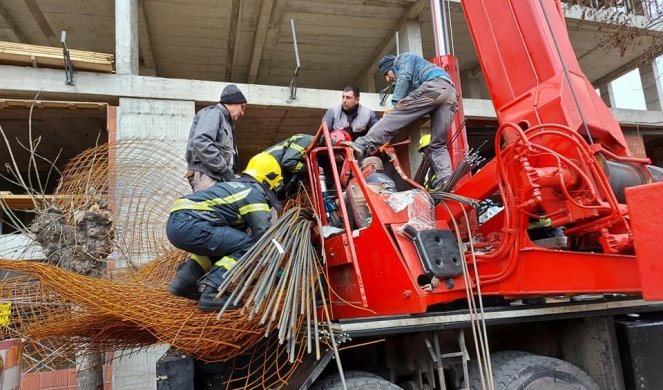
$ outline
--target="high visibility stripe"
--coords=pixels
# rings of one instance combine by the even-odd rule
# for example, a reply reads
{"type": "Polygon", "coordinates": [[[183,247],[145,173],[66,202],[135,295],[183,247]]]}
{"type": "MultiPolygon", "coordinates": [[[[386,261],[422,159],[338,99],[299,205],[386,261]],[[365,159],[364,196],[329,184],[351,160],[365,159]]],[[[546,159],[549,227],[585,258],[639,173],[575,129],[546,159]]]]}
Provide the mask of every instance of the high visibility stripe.
{"type": "Polygon", "coordinates": [[[298,162],[295,166],[293,170],[294,173],[296,173],[300,171],[304,168],[304,164],[302,162],[298,162]]]}
{"type": "Polygon", "coordinates": [[[297,151],[301,154],[303,155],[305,152],[306,148],[303,147],[297,144],[293,143],[289,145],[289,147],[297,151]]]}
{"type": "Polygon", "coordinates": [[[212,211],[212,208],[210,206],[184,198],[176,200],[172,208],[171,208],[170,212],[181,210],[193,210],[208,211],[212,211]]]}
{"type": "Polygon", "coordinates": [[[235,265],[237,261],[230,257],[226,256],[225,256],[219,260],[215,263],[215,266],[223,267],[227,270],[229,270],[235,265]]]}
{"type": "Polygon", "coordinates": [[[227,204],[231,204],[241,200],[247,197],[251,191],[250,188],[243,191],[227,196],[223,198],[216,198],[200,202],[212,206],[227,204]]]}
{"type": "Polygon", "coordinates": [[[267,153],[271,153],[276,151],[281,150],[286,146],[284,145],[276,145],[265,151],[267,153]]]}
{"type": "Polygon", "coordinates": [[[191,258],[191,259],[195,261],[200,265],[204,272],[208,272],[211,269],[212,265],[210,258],[206,256],[201,256],[193,254],[192,253],[191,258]]]}
{"type": "Polygon", "coordinates": [[[253,203],[255,204],[251,204],[243,206],[239,208],[239,214],[241,215],[245,215],[252,212],[262,211],[266,211],[269,212],[269,207],[267,203],[253,203]]]}
{"type": "Polygon", "coordinates": [[[177,199],[170,211],[171,212],[187,209],[185,210],[213,211],[214,206],[231,204],[244,199],[250,194],[251,190],[250,188],[243,191],[221,198],[217,198],[201,201],[195,201],[185,198],[177,199]]]}

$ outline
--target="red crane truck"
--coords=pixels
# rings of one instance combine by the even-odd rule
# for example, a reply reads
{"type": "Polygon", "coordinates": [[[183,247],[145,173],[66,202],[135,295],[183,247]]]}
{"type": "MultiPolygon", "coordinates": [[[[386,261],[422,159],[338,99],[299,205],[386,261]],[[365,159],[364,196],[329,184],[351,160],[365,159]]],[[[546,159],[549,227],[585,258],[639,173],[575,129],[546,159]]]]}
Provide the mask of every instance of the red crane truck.
{"type": "MultiPolygon", "coordinates": [[[[395,147],[385,146],[379,154],[399,193],[378,192],[364,180],[370,169],[362,171],[348,147],[333,146],[324,124],[317,135],[323,145],[308,150],[308,169],[314,196],[314,206],[323,223],[336,231],[324,240],[329,293],[336,329],[361,346],[342,350],[341,357],[346,374],[344,382],[327,361],[305,363],[288,386],[317,388],[498,389],[580,388],[585,389],[663,388],[663,373],[656,369],[661,357],[662,305],[655,301],[663,298],[663,261],[656,251],[663,197],[662,171],[644,159],[631,157],[620,126],[581,70],[569,40],[560,0],[461,0],[462,5],[499,123],[494,143],[495,157],[473,175],[461,178],[450,195],[437,195],[435,204],[425,190],[402,172],[395,147]],[[503,206],[492,218],[477,218],[476,202],[496,200],[503,206]]],[[[448,71],[459,86],[457,59],[447,53],[443,9],[438,1],[432,1],[438,56],[433,61],[448,71]]],[[[460,165],[468,150],[461,104],[447,143],[455,167],[460,165]]]]}

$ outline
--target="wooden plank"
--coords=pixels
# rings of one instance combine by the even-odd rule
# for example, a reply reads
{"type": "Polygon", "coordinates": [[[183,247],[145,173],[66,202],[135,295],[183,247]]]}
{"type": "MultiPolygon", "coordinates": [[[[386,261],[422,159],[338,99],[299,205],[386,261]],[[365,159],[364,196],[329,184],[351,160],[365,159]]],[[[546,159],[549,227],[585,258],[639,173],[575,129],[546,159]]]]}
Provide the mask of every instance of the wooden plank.
{"type": "MultiPolygon", "coordinates": [[[[62,49],[52,47],[5,42],[0,42],[0,63],[31,65],[36,64],[41,67],[64,68],[63,54],[62,49]]],[[[70,56],[75,70],[88,70],[101,72],[112,73],[113,55],[111,54],[102,53],[78,50],[70,50],[70,56]]]]}
{"type": "MultiPolygon", "coordinates": [[[[107,103],[87,102],[59,101],[38,100],[34,101],[34,108],[54,108],[74,110],[77,109],[87,109],[106,110],[107,103]]],[[[5,109],[30,109],[33,103],[33,100],[23,99],[0,99],[0,110],[5,109]]]]}
{"type": "MultiPolygon", "coordinates": [[[[35,204],[30,196],[31,195],[19,194],[13,194],[6,192],[0,192],[0,201],[7,205],[8,208],[14,210],[29,210],[35,208],[35,204]]],[[[37,202],[44,201],[51,201],[55,198],[52,194],[43,196],[36,197],[37,202]]]]}

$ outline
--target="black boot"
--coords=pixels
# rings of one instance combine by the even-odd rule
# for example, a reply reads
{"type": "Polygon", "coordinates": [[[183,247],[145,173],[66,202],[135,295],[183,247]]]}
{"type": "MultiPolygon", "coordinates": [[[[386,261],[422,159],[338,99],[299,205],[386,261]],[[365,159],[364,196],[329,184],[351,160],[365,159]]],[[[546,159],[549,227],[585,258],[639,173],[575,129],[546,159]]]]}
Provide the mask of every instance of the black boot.
{"type": "Polygon", "coordinates": [[[178,266],[175,278],[171,282],[169,286],[169,292],[174,295],[194,300],[198,300],[200,298],[201,294],[199,290],[197,282],[205,273],[201,266],[193,259],[189,258],[186,262],[178,266]]]}
{"type": "MultiPolygon", "coordinates": [[[[206,312],[219,311],[225,306],[227,301],[230,297],[226,294],[221,295],[217,300],[216,296],[218,293],[217,289],[212,287],[208,285],[204,285],[204,289],[202,294],[199,299],[198,306],[200,310],[206,312]]],[[[228,305],[228,309],[236,309],[241,307],[241,305],[235,305],[231,303],[228,305]]]]}

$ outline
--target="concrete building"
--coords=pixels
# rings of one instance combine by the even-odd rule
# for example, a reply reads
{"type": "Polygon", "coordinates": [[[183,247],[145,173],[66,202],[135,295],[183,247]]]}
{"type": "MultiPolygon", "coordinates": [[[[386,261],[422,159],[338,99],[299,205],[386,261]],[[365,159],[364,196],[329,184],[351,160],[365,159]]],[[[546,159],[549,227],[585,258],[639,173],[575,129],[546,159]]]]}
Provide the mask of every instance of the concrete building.
{"type": "MultiPolygon", "coordinates": [[[[349,84],[360,85],[362,103],[379,112],[383,110],[377,92],[385,85],[375,68],[380,56],[396,52],[396,32],[400,52],[411,51],[430,59],[435,53],[429,0],[197,0],[3,0],[0,4],[0,41],[60,47],[61,31],[66,31],[67,48],[114,54],[114,73],[73,70],[73,85],[65,84],[65,69],[45,67],[33,58],[29,63],[4,60],[0,51],[0,124],[9,138],[27,142],[27,121],[31,99],[38,95],[39,103],[33,114],[33,136],[41,136],[40,154],[51,160],[62,150],[58,165],[89,147],[109,139],[142,138],[181,148],[182,155],[191,119],[198,109],[216,102],[226,83],[237,83],[250,101],[245,115],[237,124],[239,150],[243,163],[255,153],[297,132],[315,133],[325,110],[340,102],[342,88],[349,84]],[[294,27],[301,66],[297,71],[293,39],[294,27]]],[[[635,156],[649,155],[657,165],[663,165],[663,113],[661,80],[652,58],[661,54],[663,26],[651,21],[659,18],[657,0],[628,0],[619,8],[594,9],[566,3],[565,10],[570,37],[582,68],[609,105],[614,101],[610,82],[628,71],[639,69],[647,110],[613,109],[635,156]],[[617,13],[628,19],[615,23],[605,21],[617,13]],[[636,37],[626,43],[618,37],[636,37]]],[[[448,0],[454,52],[459,61],[469,141],[474,147],[494,135],[496,121],[459,0],[448,0]]],[[[118,379],[116,388],[145,388],[144,383],[154,386],[153,374],[142,374],[132,362],[131,379],[148,381],[139,385],[118,379]]],[[[26,167],[27,154],[16,146],[12,147],[21,167],[26,167]]],[[[0,178],[0,191],[16,191],[16,186],[0,178]]],[[[10,162],[4,142],[0,148],[0,164],[10,162]]],[[[146,370],[153,372],[153,359],[141,358],[146,370]]],[[[601,1],[586,2],[599,6],[601,1]]]]}

